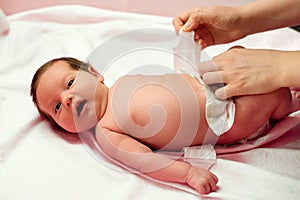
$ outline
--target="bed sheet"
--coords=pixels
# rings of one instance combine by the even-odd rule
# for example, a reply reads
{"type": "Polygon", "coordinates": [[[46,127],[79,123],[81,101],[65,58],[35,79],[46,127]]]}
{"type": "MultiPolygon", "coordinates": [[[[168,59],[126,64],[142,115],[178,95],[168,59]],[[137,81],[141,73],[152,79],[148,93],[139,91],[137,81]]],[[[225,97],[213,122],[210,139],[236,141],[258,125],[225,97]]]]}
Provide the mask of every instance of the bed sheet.
{"type": "MultiPolygon", "coordinates": [[[[55,132],[46,122],[40,119],[29,95],[29,88],[32,76],[39,66],[50,59],[62,56],[71,56],[85,60],[96,47],[117,34],[140,28],[159,28],[169,30],[174,30],[171,24],[172,18],[159,16],[128,13],[76,5],[57,6],[27,11],[9,16],[10,28],[9,34],[5,36],[0,36],[0,148],[0,199],[8,200],[29,199],[115,199],[208,199],[298,199],[300,195],[300,136],[299,113],[295,113],[287,118],[290,128],[286,128],[286,120],[276,127],[281,130],[285,126],[284,133],[265,144],[263,142],[256,148],[245,151],[233,151],[218,155],[217,164],[210,169],[219,177],[219,190],[208,195],[199,197],[187,187],[161,183],[104,165],[92,156],[76,135],[68,135],[55,132]]],[[[222,52],[233,45],[241,45],[251,48],[267,48],[289,50],[300,49],[300,34],[293,30],[285,28],[251,36],[227,45],[221,45],[207,48],[206,53],[212,57],[222,52]]]]}

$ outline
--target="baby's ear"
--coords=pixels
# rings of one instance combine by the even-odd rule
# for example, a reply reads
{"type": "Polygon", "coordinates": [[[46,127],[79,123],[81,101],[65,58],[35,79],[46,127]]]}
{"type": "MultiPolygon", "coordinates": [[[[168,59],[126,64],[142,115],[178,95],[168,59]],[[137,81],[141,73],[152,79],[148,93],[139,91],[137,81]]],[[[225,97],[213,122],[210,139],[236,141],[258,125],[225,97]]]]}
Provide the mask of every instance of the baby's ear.
{"type": "Polygon", "coordinates": [[[98,76],[96,77],[100,76],[100,74],[94,67],[90,66],[89,65],[88,70],[89,72],[95,76],[98,76]]]}
{"type": "Polygon", "coordinates": [[[90,66],[89,65],[88,70],[92,75],[93,75],[99,78],[99,81],[102,82],[104,81],[104,78],[94,67],[90,66]]]}

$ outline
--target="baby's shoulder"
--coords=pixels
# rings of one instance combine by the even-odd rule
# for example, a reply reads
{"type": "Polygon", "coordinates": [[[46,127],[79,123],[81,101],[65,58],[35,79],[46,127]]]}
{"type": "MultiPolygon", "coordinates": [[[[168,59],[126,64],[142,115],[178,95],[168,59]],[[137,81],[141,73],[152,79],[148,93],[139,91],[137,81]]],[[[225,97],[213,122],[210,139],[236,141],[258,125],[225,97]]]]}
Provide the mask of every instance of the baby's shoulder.
{"type": "Polygon", "coordinates": [[[119,87],[123,87],[130,88],[130,86],[142,85],[147,84],[147,85],[152,83],[153,84],[157,83],[158,84],[167,84],[176,83],[184,81],[186,81],[186,77],[187,75],[172,73],[167,73],[169,74],[155,75],[145,75],[139,74],[129,75],[125,75],[117,79],[112,87],[113,88],[119,87]]]}

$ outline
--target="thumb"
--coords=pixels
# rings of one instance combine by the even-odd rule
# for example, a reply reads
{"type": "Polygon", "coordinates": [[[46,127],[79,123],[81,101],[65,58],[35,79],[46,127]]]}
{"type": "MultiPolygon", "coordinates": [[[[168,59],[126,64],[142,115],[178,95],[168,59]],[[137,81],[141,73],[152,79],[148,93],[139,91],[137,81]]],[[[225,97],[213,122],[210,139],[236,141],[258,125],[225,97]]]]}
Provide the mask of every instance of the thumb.
{"type": "Polygon", "coordinates": [[[191,15],[184,25],[182,26],[182,30],[186,32],[189,32],[194,30],[198,27],[200,23],[198,19],[192,15],[191,15]]]}

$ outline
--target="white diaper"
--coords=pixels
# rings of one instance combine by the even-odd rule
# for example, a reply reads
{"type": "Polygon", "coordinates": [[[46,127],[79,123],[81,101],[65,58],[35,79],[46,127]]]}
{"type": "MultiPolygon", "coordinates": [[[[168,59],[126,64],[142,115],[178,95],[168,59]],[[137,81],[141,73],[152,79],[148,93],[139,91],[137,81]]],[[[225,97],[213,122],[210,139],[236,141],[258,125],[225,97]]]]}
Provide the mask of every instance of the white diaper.
{"type": "Polygon", "coordinates": [[[230,99],[224,100],[217,99],[214,92],[216,88],[213,88],[203,83],[202,78],[198,77],[199,82],[203,84],[205,88],[206,92],[206,119],[209,126],[217,136],[219,136],[228,131],[232,126],[234,121],[235,115],[235,106],[234,102],[230,99]]]}
{"type": "MultiPolygon", "coordinates": [[[[206,93],[206,109],[205,111],[206,115],[206,119],[209,126],[216,135],[219,136],[228,131],[232,126],[234,121],[235,115],[235,106],[234,102],[230,99],[225,100],[221,100],[217,99],[214,93],[215,89],[217,89],[218,88],[213,88],[204,83],[196,69],[189,68],[189,69],[182,68],[177,71],[177,72],[182,73],[186,73],[198,79],[205,89],[206,93]]],[[[219,86],[222,88],[223,84],[219,86]]]]}

